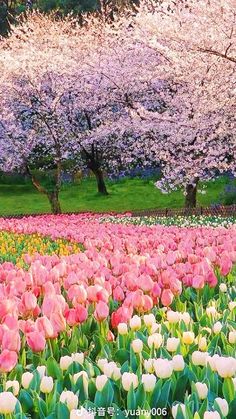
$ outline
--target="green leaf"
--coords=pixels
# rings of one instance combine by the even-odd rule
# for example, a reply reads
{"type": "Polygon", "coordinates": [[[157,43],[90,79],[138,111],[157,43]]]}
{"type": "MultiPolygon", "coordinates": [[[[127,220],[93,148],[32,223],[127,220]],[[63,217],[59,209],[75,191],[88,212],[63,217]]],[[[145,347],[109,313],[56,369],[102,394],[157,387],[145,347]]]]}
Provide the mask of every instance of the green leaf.
{"type": "Polygon", "coordinates": [[[138,388],[136,392],[136,399],[138,403],[138,406],[142,409],[145,403],[146,399],[146,395],[143,384],[140,384],[138,387],[138,388]]]}
{"type": "Polygon", "coordinates": [[[56,418],[59,419],[69,419],[70,417],[70,413],[66,405],[60,402],[58,402],[56,410],[56,418]]]}
{"type": "Polygon", "coordinates": [[[234,400],[235,396],[235,392],[234,385],[232,378],[225,378],[224,380],[222,389],[224,397],[227,401],[229,403],[234,400]]]}
{"type": "Polygon", "coordinates": [[[174,392],[173,399],[173,400],[181,402],[185,401],[184,400],[185,395],[188,382],[188,375],[186,374],[184,374],[178,378],[177,379],[176,387],[174,392]]]}
{"type": "Polygon", "coordinates": [[[22,389],[19,394],[18,399],[21,404],[23,411],[27,413],[30,412],[34,405],[32,395],[31,397],[30,392],[23,389],[22,389]]]}
{"type": "Polygon", "coordinates": [[[136,396],[133,388],[133,384],[132,384],[128,392],[127,397],[127,409],[130,410],[135,410],[136,408],[136,396]]]}
{"type": "Polygon", "coordinates": [[[63,375],[61,370],[58,364],[55,359],[51,356],[50,356],[47,361],[47,371],[48,375],[53,377],[55,379],[61,380],[63,379],[63,375]]]}
{"type": "Polygon", "coordinates": [[[127,361],[129,360],[129,355],[130,357],[129,351],[125,349],[119,349],[119,350],[115,352],[114,357],[114,359],[120,363],[120,365],[122,365],[127,361]]]}
{"type": "Polygon", "coordinates": [[[159,379],[156,384],[152,394],[151,401],[151,407],[154,408],[157,406],[158,406],[159,408],[158,403],[161,393],[162,384],[162,380],[160,379],[159,379]]]}
{"type": "Polygon", "coordinates": [[[158,402],[158,406],[159,408],[163,408],[167,407],[168,403],[171,404],[171,401],[169,396],[171,387],[172,381],[171,379],[168,379],[163,386],[161,390],[161,393],[158,402]]]}

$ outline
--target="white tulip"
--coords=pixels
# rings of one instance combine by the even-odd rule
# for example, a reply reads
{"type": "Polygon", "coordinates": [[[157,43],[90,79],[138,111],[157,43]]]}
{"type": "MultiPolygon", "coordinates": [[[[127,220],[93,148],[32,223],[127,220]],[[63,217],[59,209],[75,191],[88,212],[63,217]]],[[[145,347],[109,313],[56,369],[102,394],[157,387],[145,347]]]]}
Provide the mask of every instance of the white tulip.
{"type": "Polygon", "coordinates": [[[66,404],[70,412],[71,411],[78,408],[78,396],[71,391],[63,391],[60,396],[60,402],[66,404]]]}
{"type": "Polygon", "coordinates": [[[119,367],[115,367],[113,370],[111,378],[116,381],[120,379],[121,377],[121,369],[119,367]]]}
{"type": "Polygon", "coordinates": [[[207,341],[205,337],[200,337],[199,341],[198,342],[198,346],[200,351],[206,351],[207,347],[207,341]]]}
{"type": "Polygon", "coordinates": [[[184,359],[182,355],[176,354],[178,355],[173,356],[172,361],[173,370],[176,371],[182,371],[184,369],[185,365],[184,359]]]}
{"type": "Polygon", "coordinates": [[[153,359],[149,358],[150,359],[144,360],[144,366],[145,370],[149,373],[153,373],[154,371],[153,363],[153,359]]]}
{"type": "Polygon", "coordinates": [[[219,375],[223,378],[233,377],[235,375],[236,371],[236,359],[232,357],[219,357],[216,364],[216,369],[219,375]]]}
{"type": "Polygon", "coordinates": [[[100,368],[102,372],[104,371],[104,367],[106,363],[107,365],[108,361],[106,358],[100,358],[102,359],[98,359],[97,362],[98,367],[100,368]]]}
{"type": "Polygon", "coordinates": [[[228,306],[231,312],[236,306],[236,301],[230,301],[228,305],[228,306]]]}
{"type": "Polygon", "coordinates": [[[158,378],[168,378],[172,375],[173,369],[173,367],[172,362],[166,359],[159,358],[154,360],[154,369],[156,374],[158,378]]]}
{"type": "Polygon", "coordinates": [[[135,353],[141,353],[143,349],[143,343],[141,339],[136,339],[134,340],[133,340],[131,344],[132,348],[135,353]]]}
{"type": "Polygon", "coordinates": [[[131,330],[135,331],[140,329],[141,327],[141,318],[138,316],[136,315],[131,318],[129,323],[130,325],[131,330]]]}
{"type": "Polygon", "coordinates": [[[206,398],[208,394],[208,388],[206,384],[204,383],[199,382],[195,383],[196,388],[199,398],[202,400],[206,398]]]}
{"type": "Polygon", "coordinates": [[[221,419],[221,418],[220,414],[216,411],[206,411],[204,414],[203,419],[221,419]]]}
{"type": "Polygon", "coordinates": [[[39,374],[41,379],[43,378],[43,377],[46,373],[46,366],[42,365],[43,366],[39,366],[38,365],[37,370],[39,374]]]}
{"type": "Polygon", "coordinates": [[[161,346],[163,339],[162,335],[159,333],[155,333],[151,335],[148,338],[148,346],[151,348],[154,344],[154,348],[157,349],[161,346]]]}
{"type": "Polygon", "coordinates": [[[151,325],[151,326],[149,331],[150,335],[154,334],[158,331],[160,331],[161,327],[161,325],[155,322],[151,325]]]}
{"type": "Polygon", "coordinates": [[[206,313],[210,318],[210,316],[214,317],[218,314],[216,308],[214,306],[210,306],[206,308],[206,313]]]}
{"type": "Polygon", "coordinates": [[[10,414],[14,412],[16,406],[17,400],[17,399],[13,394],[12,392],[5,391],[0,393],[0,414],[10,414]]]}
{"type": "Polygon", "coordinates": [[[227,416],[229,412],[229,407],[228,403],[225,399],[218,397],[216,397],[214,403],[216,403],[217,404],[221,412],[224,417],[228,417],[227,416]]]}
{"type": "Polygon", "coordinates": [[[17,396],[19,392],[20,386],[18,381],[16,380],[8,380],[5,385],[5,389],[6,391],[11,388],[12,388],[12,393],[15,395],[13,396],[17,396]]]}
{"type": "Polygon", "coordinates": [[[225,283],[221,283],[219,287],[219,288],[222,293],[226,293],[227,291],[227,285],[225,283]]]}
{"type": "Polygon", "coordinates": [[[180,339],[179,338],[171,337],[173,338],[168,338],[167,341],[166,347],[169,352],[175,352],[177,349],[180,343],[180,339]]]}
{"type": "Polygon", "coordinates": [[[126,323],[119,323],[118,326],[118,333],[121,335],[126,335],[128,332],[128,328],[126,323]]]}
{"type": "Polygon", "coordinates": [[[204,366],[206,365],[209,354],[207,352],[195,351],[192,354],[192,363],[197,366],[204,366]]]}
{"type": "Polygon", "coordinates": [[[51,377],[44,376],[41,381],[40,386],[40,390],[41,392],[46,394],[50,393],[53,389],[53,378],[51,377]]]}
{"type": "Polygon", "coordinates": [[[221,322],[217,321],[219,322],[216,322],[213,326],[213,331],[215,334],[219,334],[220,333],[222,329],[222,325],[221,322]]]}
{"type": "Polygon", "coordinates": [[[83,365],[84,361],[84,353],[82,352],[78,352],[80,353],[72,353],[71,357],[73,362],[76,362],[82,365],[83,365]]]}
{"type": "Polygon", "coordinates": [[[88,379],[88,375],[86,371],[81,371],[73,375],[73,380],[74,384],[76,384],[79,378],[82,376],[83,380],[83,384],[84,384],[88,383],[89,377],[88,379]]]}
{"type": "Polygon", "coordinates": [[[106,363],[105,363],[103,368],[103,372],[108,378],[112,378],[111,377],[113,373],[114,368],[118,367],[117,366],[115,362],[108,362],[106,363]]]}
{"type": "Polygon", "coordinates": [[[185,313],[180,313],[180,319],[183,320],[186,325],[188,325],[190,323],[191,319],[190,314],[187,312],[183,312],[185,313]]]}
{"type": "Polygon", "coordinates": [[[108,380],[107,376],[104,373],[103,375],[97,376],[96,379],[96,387],[98,391],[102,391],[108,380]]]}
{"type": "Polygon", "coordinates": [[[73,361],[71,356],[66,356],[68,355],[61,357],[60,360],[60,367],[62,371],[63,371],[67,370],[72,363],[73,361]]]}
{"type": "Polygon", "coordinates": [[[228,340],[230,344],[235,344],[236,342],[236,331],[230,331],[229,333],[228,340]]]}
{"type": "Polygon", "coordinates": [[[156,378],[154,374],[142,374],[141,381],[143,383],[144,389],[147,392],[152,392],[154,389],[156,382],[156,378]]]}
{"type": "Polygon", "coordinates": [[[137,388],[138,386],[138,378],[136,374],[132,373],[125,372],[122,376],[121,381],[122,379],[122,385],[125,391],[129,391],[130,388],[133,383],[133,389],[137,388]]]}
{"type": "Polygon", "coordinates": [[[206,363],[208,363],[209,364],[212,371],[216,371],[216,363],[219,361],[217,360],[221,357],[217,354],[213,355],[212,357],[208,355],[206,359],[206,363]]]}
{"type": "Polygon", "coordinates": [[[154,325],[155,321],[155,317],[154,314],[150,313],[152,314],[148,314],[144,315],[143,320],[144,318],[144,323],[146,327],[151,327],[153,323],[154,325]]]}
{"type": "Polygon", "coordinates": [[[180,407],[185,418],[186,416],[186,408],[184,404],[180,403],[177,404],[176,403],[173,407],[172,405],[172,414],[174,419],[177,417],[178,409],[178,407],[180,407]]]}
{"type": "Polygon", "coordinates": [[[34,377],[33,373],[27,372],[26,372],[22,374],[21,383],[24,389],[28,389],[32,380],[34,377]]]}
{"type": "Polygon", "coordinates": [[[178,323],[181,317],[179,312],[175,312],[171,310],[167,311],[167,318],[168,322],[173,324],[178,323]]]}

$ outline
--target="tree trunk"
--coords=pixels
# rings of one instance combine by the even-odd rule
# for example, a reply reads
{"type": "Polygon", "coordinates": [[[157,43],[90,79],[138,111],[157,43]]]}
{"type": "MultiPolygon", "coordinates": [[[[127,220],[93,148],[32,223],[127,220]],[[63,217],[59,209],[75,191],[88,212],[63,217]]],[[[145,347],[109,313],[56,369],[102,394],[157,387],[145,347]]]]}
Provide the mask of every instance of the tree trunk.
{"type": "Polygon", "coordinates": [[[59,192],[57,190],[53,190],[55,191],[50,192],[49,191],[47,195],[51,206],[52,213],[55,214],[60,214],[61,212],[61,208],[59,200],[59,192]]]}
{"type": "Polygon", "coordinates": [[[92,170],[96,178],[97,184],[98,193],[102,194],[103,195],[108,195],[108,192],[105,183],[103,173],[101,169],[95,169],[97,170],[92,170]]]}
{"type": "Polygon", "coordinates": [[[196,207],[197,199],[197,187],[198,181],[196,181],[192,184],[188,184],[186,187],[185,204],[185,208],[194,208],[196,207]]]}

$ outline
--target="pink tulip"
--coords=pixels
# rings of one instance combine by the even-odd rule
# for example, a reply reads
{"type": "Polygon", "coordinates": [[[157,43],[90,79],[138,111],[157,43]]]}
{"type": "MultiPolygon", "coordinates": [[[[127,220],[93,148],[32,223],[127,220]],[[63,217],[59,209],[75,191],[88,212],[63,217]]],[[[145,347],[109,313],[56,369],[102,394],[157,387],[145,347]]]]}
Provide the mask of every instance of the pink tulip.
{"type": "Polygon", "coordinates": [[[113,294],[113,298],[115,301],[122,302],[124,299],[124,293],[123,289],[119,286],[118,286],[114,289],[113,294]]]}
{"type": "Polygon", "coordinates": [[[17,353],[13,351],[10,351],[6,349],[2,351],[2,352],[0,355],[0,372],[3,373],[7,373],[11,371],[16,366],[17,362],[17,353]]]}
{"type": "Polygon", "coordinates": [[[37,304],[37,299],[35,295],[30,291],[23,293],[21,300],[23,305],[23,306],[26,311],[32,311],[36,308],[37,304]]]}
{"type": "Polygon", "coordinates": [[[53,327],[54,333],[55,334],[57,334],[66,330],[66,322],[65,318],[60,310],[54,312],[52,312],[50,318],[51,323],[53,327]]]}
{"type": "Polygon", "coordinates": [[[196,289],[201,289],[203,288],[205,284],[205,280],[203,276],[201,275],[195,275],[192,280],[192,287],[196,289]]]}
{"type": "Polygon", "coordinates": [[[97,321],[101,322],[107,318],[109,314],[109,306],[105,303],[103,301],[99,301],[96,305],[96,310],[95,308],[94,316],[97,321]]]}
{"type": "Polygon", "coordinates": [[[77,319],[76,309],[69,309],[67,310],[66,310],[65,314],[65,318],[69,326],[73,326],[72,327],[77,324],[78,320],[77,319]]]}
{"type": "Polygon", "coordinates": [[[2,341],[2,348],[3,350],[6,349],[10,351],[19,352],[21,345],[20,335],[18,331],[16,330],[10,330],[6,329],[3,334],[2,341]]]}
{"type": "Polygon", "coordinates": [[[35,332],[31,332],[26,335],[26,340],[28,345],[34,353],[35,352],[40,352],[44,350],[45,348],[46,342],[45,338],[43,334],[37,331],[33,331],[35,332]]]}
{"type": "Polygon", "coordinates": [[[87,317],[88,317],[88,313],[87,308],[81,305],[78,305],[76,308],[76,318],[78,323],[84,323],[82,322],[86,321],[87,317]]]}
{"type": "Polygon", "coordinates": [[[45,316],[43,316],[36,319],[35,326],[38,332],[43,333],[46,339],[51,338],[54,336],[54,330],[52,324],[49,319],[45,316]]]}
{"type": "Polygon", "coordinates": [[[161,299],[161,303],[164,305],[162,306],[167,306],[171,305],[174,296],[170,289],[164,289],[162,292],[161,299]]]}

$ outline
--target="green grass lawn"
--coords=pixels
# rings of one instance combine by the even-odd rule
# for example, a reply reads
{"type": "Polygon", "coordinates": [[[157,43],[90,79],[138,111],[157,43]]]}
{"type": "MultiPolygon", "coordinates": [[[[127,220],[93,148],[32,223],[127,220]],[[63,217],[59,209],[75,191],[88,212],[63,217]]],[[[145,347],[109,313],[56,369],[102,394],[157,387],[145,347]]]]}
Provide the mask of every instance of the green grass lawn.
{"type": "MultiPolygon", "coordinates": [[[[115,211],[119,212],[123,211],[144,209],[161,208],[178,208],[184,206],[184,198],[181,191],[177,191],[170,194],[162,194],[154,185],[154,181],[149,181],[135,178],[137,179],[126,179],[116,182],[107,181],[107,185],[109,193],[109,196],[101,196],[97,193],[95,179],[85,179],[79,185],[63,186],[60,197],[63,212],[78,211],[115,211]]],[[[50,212],[50,206],[45,197],[37,192],[32,185],[27,184],[0,184],[0,215],[26,214],[33,213],[50,212]]],[[[204,206],[210,205],[219,201],[219,196],[224,188],[228,178],[221,178],[207,184],[206,194],[198,194],[198,204],[204,206]]]]}

